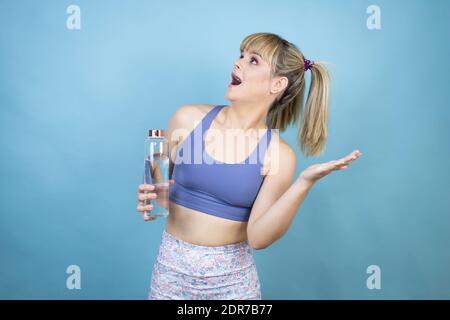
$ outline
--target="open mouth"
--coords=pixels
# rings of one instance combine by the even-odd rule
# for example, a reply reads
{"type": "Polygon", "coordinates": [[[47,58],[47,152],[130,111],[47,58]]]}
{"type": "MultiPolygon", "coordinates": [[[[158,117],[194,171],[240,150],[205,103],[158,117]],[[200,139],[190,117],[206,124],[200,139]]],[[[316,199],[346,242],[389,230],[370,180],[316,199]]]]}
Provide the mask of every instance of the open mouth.
{"type": "Polygon", "coordinates": [[[240,85],[242,82],[242,80],[233,73],[231,75],[231,83],[229,84],[236,86],[240,85]]]}

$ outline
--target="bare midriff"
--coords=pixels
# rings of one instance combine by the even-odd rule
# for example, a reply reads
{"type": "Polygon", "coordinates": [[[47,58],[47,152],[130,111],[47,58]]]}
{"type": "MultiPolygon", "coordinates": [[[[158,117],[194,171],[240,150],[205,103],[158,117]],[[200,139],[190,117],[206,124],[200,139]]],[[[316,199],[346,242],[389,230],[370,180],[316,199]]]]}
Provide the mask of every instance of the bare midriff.
{"type": "Polygon", "coordinates": [[[193,244],[205,246],[221,246],[241,242],[247,240],[247,221],[236,221],[215,216],[209,214],[185,207],[174,202],[169,201],[169,214],[167,218],[166,228],[167,232],[173,235],[174,237],[193,244]]]}

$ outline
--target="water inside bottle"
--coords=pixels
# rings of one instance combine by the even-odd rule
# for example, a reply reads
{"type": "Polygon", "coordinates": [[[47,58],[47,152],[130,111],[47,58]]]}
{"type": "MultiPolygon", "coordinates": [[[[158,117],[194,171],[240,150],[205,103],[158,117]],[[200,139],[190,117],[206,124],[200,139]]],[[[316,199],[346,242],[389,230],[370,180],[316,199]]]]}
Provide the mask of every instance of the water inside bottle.
{"type": "Polygon", "coordinates": [[[150,213],[147,213],[148,216],[159,216],[166,217],[169,213],[168,207],[169,205],[169,179],[168,174],[169,170],[169,159],[166,155],[159,153],[153,153],[153,159],[148,156],[145,160],[144,183],[154,185],[155,189],[150,192],[158,194],[157,195],[156,199],[150,199],[146,200],[146,204],[152,204],[153,208],[150,213]]]}

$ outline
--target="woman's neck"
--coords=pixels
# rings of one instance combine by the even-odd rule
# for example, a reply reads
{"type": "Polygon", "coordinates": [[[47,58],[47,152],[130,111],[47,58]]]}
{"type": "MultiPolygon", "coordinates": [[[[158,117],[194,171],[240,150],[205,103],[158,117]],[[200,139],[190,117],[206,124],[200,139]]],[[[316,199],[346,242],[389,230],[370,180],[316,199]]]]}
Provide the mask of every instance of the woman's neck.
{"type": "Polygon", "coordinates": [[[245,130],[256,129],[267,129],[265,122],[266,115],[267,111],[259,106],[246,105],[238,104],[232,104],[224,108],[224,125],[228,128],[245,130]]]}

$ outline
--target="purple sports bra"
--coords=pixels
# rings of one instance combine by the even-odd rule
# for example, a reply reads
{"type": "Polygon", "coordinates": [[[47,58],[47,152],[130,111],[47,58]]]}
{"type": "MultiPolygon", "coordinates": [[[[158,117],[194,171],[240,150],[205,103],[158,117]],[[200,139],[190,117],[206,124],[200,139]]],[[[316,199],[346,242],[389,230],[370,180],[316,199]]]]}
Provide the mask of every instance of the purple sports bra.
{"type": "Polygon", "coordinates": [[[201,121],[180,144],[177,153],[173,171],[174,184],[169,186],[169,200],[186,207],[219,217],[239,221],[248,221],[251,209],[261,186],[265,176],[261,175],[262,161],[270,141],[272,133],[271,129],[267,129],[257,146],[246,160],[238,163],[228,163],[220,162],[212,158],[205,149],[204,137],[216,115],[225,105],[217,105],[212,108],[201,121]]]}

